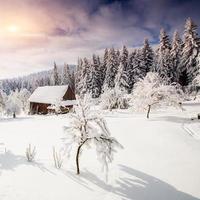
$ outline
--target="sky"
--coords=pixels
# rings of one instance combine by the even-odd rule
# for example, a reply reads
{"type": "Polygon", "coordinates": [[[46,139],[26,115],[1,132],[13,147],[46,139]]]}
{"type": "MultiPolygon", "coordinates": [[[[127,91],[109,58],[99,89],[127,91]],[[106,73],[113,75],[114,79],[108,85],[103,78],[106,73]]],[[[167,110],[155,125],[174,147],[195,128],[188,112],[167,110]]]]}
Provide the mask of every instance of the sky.
{"type": "Polygon", "coordinates": [[[90,57],[94,53],[101,54],[105,48],[115,47],[121,49],[123,44],[131,48],[141,46],[143,43],[144,38],[148,38],[151,44],[157,44],[159,37],[159,30],[164,27],[171,36],[176,29],[182,33],[185,21],[190,16],[200,27],[200,16],[199,12],[200,4],[200,0],[6,0],[0,2],[0,78],[6,78],[15,77],[52,68],[54,61],[59,65],[64,63],[72,64],[76,64],[78,57],[90,57]]]}

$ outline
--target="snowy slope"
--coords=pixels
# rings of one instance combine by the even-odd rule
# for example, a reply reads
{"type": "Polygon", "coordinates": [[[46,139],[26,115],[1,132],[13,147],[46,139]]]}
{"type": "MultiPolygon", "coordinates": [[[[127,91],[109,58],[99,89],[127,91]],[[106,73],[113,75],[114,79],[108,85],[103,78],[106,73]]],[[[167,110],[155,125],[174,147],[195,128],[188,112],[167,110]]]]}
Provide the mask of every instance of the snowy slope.
{"type": "Polygon", "coordinates": [[[191,121],[189,116],[198,108],[193,109],[187,106],[186,111],[172,111],[152,113],[149,120],[145,119],[145,114],[134,114],[123,112],[106,113],[105,116],[112,135],[118,139],[125,148],[119,151],[115,156],[115,161],[110,167],[108,175],[108,181],[106,182],[105,173],[101,172],[101,167],[93,150],[84,150],[80,164],[82,174],[78,177],[75,173],[75,167],[73,157],[65,159],[63,168],[59,170],[55,169],[53,165],[52,154],[52,146],[56,146],[57,149],[62,146],[61,138],[64,138],[62,125],[67,125],[68,119],[67,115],[53,116],[39,116],[19,118],[15,120],[11,119],[4,119],[0,120],[0,142],[6,143],[7,153],[0,153],[0,200],[56,200],[74,199],[99,200],[116,200],[120,199],[127,200],[195,200],[200,199],[200,141],[193,137],[185,130],[184,126],[188,124],[197,123],[191,121]],[[25,158],[25,149],[29,143],[37,146],[37,154],[35,163],[28,163],[25,158]]]}

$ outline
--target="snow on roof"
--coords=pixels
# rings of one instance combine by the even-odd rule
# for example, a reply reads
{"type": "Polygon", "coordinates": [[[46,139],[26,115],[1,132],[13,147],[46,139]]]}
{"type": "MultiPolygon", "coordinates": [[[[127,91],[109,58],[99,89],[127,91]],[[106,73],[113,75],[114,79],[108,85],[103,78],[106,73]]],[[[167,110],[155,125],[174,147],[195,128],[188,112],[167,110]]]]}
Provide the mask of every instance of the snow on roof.
{"type": "Polygon", "coordinates": [[[52,104],[53,104],[57,101],[62,101],[63,97],[68,89],[68,85],[64,85],[62,86],[49,86],[39,87],[35,90],[31,96],[30,95],[29,102],[43,103],[52,104]]]}

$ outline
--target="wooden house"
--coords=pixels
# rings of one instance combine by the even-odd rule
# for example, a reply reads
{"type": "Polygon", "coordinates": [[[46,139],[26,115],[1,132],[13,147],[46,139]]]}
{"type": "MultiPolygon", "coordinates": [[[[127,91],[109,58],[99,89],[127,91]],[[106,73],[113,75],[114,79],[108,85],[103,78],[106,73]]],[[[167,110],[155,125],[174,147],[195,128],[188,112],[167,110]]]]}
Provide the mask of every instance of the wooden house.
{"type": "Polygon", "coordinates": [[[72,108],[75,103],[76,105],[75,95],[71,88],[67,85],[62,85],[64,86],[50,86],[38,87],[29,98],[30,106],[30,114],[46,114],[50,112],[55,112],[57,108],[55,107],[59,106],[60,108],[60,112],[65,112],[72,108]]]}

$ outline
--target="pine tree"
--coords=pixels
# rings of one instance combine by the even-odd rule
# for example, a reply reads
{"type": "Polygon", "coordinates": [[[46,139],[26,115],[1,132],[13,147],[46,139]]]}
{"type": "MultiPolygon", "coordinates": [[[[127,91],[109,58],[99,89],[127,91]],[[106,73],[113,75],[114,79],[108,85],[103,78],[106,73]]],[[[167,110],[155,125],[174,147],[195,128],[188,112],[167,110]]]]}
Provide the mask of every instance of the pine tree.
{"type": "Polygon", "coordinates": [[[72,90],[75,92],[75,71],[72,71],[71,76],[71,85],[70,85],[72,90]]]}
{"type": "Polygon", "coordinates": [[[77,94],[81,94],[80,93],[82,89],[82,82],[81,84],[82,79],[83,67],[83,60],[80,58],[78,58],[78,62],[75,73],[75,91],[77,94]]]}
{"type": "Polygon", "coordinates": [[[56,63],[54,62],[53,76],[53,84],[55,85],[59,85],[60,84],[58,71],[56,63]]]}
{"type": "Polygon", "coordinates": [[[171,46],[169,37],[164,30],[165,29],[161,29],[160,34],[160,43],[157,52],[157,71],[161,77],[171,82],[172,76],[171,62],[170,55],[171,46]]]}
{"type": "Polygon", "coordinates": [[[141,79],[145,77],[146,73],[146,69],[142,67],[141,68],[142,57],[142,53],[140,49],[139,49],[135,51],[135,56],[133,60],[132,66],[132,70],[133,82],[135,83],[141,79]]]}
{"type": "Polygon", "coordinates": [[[197,58],[199,54],[200,48],[200,39],[197,32],[197,25],[195,24],[194,23],[191,18],[188,18],[186,21],[185,27],[184,40],[184,45],[183,50],[181,63],[183,67],[182,70],[182,75],[180,79],[181,84],[183,85],[187,85],[187,84],[192,82],[193,78],[194,78],[198,75],[199,71],[199,66],[197,62],[197,58]]]}
{"type": "Polygon", "coordinates": [[[144,45],[141,51],[141,68],[143,68],[145,72],[144,77],[146,76],[146,72],[147,74],[148,72],[153,70],[154,53],[151,47],[150,47],[148,39],[145,39],[144,41],[144,45]]]}
{"type": "Polygon", "coordinates": [[[116,59],[117,67],[118,69],[121,61],[121,56],[119,48],[117,51],[116,49],[116,59]]]}
{"type": "Polygon", "coordinates": [[[118,87],[122,89],[123,91],[124,89],[128,91],[129,87],[129,83],[128,68],[128,51],[126,46],[124,46],[122,52],[121,56],[120,57],[120,64],[118,70],[117,77],[116,75],[116,80],[115,80],[118,87]]]}
{"type": "Polygon", "coordinates": [[[100,65],[101,79],[101,92],[103,92],[103,87],[106,75],[107,68],[108,58],[108,50],[106,47],[103,58],[103,62],[101,63],[99,58],[100,65]]]}
{"type": "Polygon", "coordinates": [[[71,87],[71,76],[70,72],[69,65],[64,63],[64,65],[62,73],[62,85],[70,85],[71,87]]]}
{"type": "Polygon", "coordinates": [[[115,48],[111,48],[109,51],[108,56],[108,60],[106,68],[107,68],[106,74],[104,87],[113,88],[115,87],[115,78],[118,70],[118,66],[116,53],[114,49],[115,48]]]}
{"type": "Polygon", "coordinates": [[[83,89],[81,92],[83,94],[87,93],[91,93],[92,91],[92,71],[91,64],[87,58],[84,58],[83,63],[82,81],[81,82],[83,89]]]}
{"type": "Polygon", "coordinates": [[[87,58],[82,59],[78,59],[78,64],[76,72],[75,85],[76,83],[76,93],[79,95],[85,95],[83,94],[87,93],[89,86],[86,84],[88,84],[88,80],[90,75],[89,66],[89,62],[87,58]]]}
{"type": "Polygon", "coordinates": [[[136,51],[135,49],[134,51],[129,54],[128,63],[128,74],[129,84],[129,88],[128,93],[132,93],[131,92],[133,88],[133,86],[135,82],[135,77],[134,75],[135,67],[136,51]]]}
{"type": "Polygon", "coordinates": [[[181,39],[177,31],[175,31],[173,37],[172,44],[172,48],[170,54],[171,59],[172,73],[173,73],[172,82],[179,82],[180,73],[181,67],[182,69],[181,64],[181,57],[183,44],[181,39]]]}
{"type": "Polygon", "coordinates": [[[89,92],[91,92],[93,98],[96,98],[100,96],[101,92],[101,78],[100,63],[99,58],[95,55],[93,55],[92,62],[93,60],[91,67],[92,67],[91,74],[92,72],[91,81],[91,87],[89,92]]]}
{"type": "Polygon", "coordinates": [[[99,55],[97,56],[97,60],[99,68],[99,78],[100,82],[99,80],[100,86],[100,95],[103,91],[103,87],[106,73],[106,68],[103,67],[103,63],[99,55]]]}

